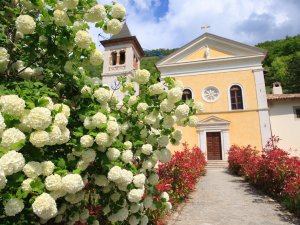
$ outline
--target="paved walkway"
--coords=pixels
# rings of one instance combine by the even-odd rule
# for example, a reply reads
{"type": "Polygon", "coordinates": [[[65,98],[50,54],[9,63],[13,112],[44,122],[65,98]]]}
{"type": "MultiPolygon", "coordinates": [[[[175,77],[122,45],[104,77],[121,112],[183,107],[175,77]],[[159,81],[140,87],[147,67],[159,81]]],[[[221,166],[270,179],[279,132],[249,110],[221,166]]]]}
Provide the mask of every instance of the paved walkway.
{"type": "Polygon", "coordinates": [[[291,214],[287,212],[277,203],[268,197],[260,194],[249,186],[242,178],[228,174],[227,169],[223,169],[208,169],[207,174],[200,181],[197,186],[197,190],[191,195],[191,199],[180,208],[179,208],[178,212],[174,213],[169,221],[168,225],[281,225],[300,224],[291,214]]]}

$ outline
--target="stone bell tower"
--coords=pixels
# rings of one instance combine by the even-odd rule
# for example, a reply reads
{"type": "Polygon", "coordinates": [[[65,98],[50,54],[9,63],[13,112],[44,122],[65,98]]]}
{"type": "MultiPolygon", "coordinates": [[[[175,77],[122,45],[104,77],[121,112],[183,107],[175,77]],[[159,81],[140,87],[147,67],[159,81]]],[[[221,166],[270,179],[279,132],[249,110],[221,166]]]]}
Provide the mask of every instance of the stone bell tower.
{"type": "MultiPolygon", "coordinates": [[[[104,85],[108,85],[113,89],[119,89],[119,84],[116,79],[120,76],[124,76],[129,77],[133,75],[135,70],[140,69],[140,61],[144,54],[143,50],[141,46],[136,37],[131,35],[130,30],[125,22],[122,29],[118,34],[111,36],[111,39],[101,41],[101,44],[105,47],[104,56],[103,69],[102,80],[104,85]]],[[[118,90],[114,91],[118,96],[121,100],[124,94],[118,90]]]]}

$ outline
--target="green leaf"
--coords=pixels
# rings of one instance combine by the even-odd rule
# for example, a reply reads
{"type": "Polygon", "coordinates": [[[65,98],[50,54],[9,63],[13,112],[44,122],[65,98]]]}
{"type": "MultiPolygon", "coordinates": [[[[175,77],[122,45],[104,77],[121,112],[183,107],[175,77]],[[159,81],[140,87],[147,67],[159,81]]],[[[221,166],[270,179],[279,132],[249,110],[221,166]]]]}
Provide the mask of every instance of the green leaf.
{"type": "Polygon", "coordinates": [[[80,168],[78,168],[72,171],[74,172],[72,173],[76,174],[80,174],[81,172],[80,168]]]}
{"type": "Polygon", "coordinates": [[[45,188],[44,184],[40,178],[37,178],[31,182],[30,185],[32,189],[33,192],[38,192],[36,193],[42,194],[44,191],[44,186],[45,188]]]}
{"type": "Polygon", "coordinates": [[[66,169],[66,163],[64,159],[63,158],[59,158],[59,159],[57,163],[57,168],[62,169],[62,170],[66,169]]]}

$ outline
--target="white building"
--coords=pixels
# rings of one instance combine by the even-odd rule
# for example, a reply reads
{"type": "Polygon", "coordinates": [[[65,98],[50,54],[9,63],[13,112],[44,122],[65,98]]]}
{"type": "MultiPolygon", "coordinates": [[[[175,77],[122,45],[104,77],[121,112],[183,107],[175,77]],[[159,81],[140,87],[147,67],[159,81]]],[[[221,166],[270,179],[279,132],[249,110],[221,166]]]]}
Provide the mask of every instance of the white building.
{"type": "Polygon", "coordinates": [[[269,110],[272,135],[278,136],[281,139],[278,145],[281,148],[291,153],[291,155],[295,155],[300,156],[300,94],[283,94],[282,89],[280,83],[273,83],[273,94],[268,95],[269,110]]]}

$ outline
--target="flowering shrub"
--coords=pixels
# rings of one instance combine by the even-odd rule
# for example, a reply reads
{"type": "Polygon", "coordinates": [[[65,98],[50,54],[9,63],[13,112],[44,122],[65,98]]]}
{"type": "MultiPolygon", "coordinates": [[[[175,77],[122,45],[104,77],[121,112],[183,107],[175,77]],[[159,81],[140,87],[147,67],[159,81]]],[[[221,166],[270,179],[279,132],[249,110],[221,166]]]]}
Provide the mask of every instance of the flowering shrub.
{"type": "Polygon", "coordinates": [[[191,100],[184,103],[181,99],[183,88],[181,83],[170,78],[166,78],[163,83],[159,83],[145,70],[138,70],[130,76],[117,79],[124,97],[121,101],[110,87],[102,85],[99,72],[103,57],[101,52],[97,50],[88,31],[91,24],[107,33],[116,34],[121,30],[126,10],[121,4],[101,5],[95,0],[7,0],[0,2],[1,16],[0,53],[0,204],[1,224],[100,224],[143,224],[148,224],[147,213],[157,210],[170,210],[172,205],[166,192],[161,192],[157,186],[159,179],[155,168],[156,164],[169,162],[172,156],[167,144],[180,144],[182,134],[180,130],[174,128],[176,124],[194,126],[197,122],[194,115],[201,112],[202,105],[191,100]],[[135,91],[134,86],[139,86],[140,94],[135,91]]]}
{"type": "MultiPolygon", "coordinates": [[[[183,151],[176,151],[172,156],[171,160],[167,163],[159,164],[158,169],[159,182],[158,177],[156,178],[158,183],[156,187],[157,187],[157,194],[162,193],[161,195],[167,192],[169,193],[170,202],[176,206],[185,199],[186,199],[189,193],[194,190],[197,183],[201,175],[205,174],[205,167],[207,163],[205,159],[204,155],[198,147],[194,146],[191,150],[186,143],[183,146],[183,151]]],[[[161,218],[165,213],[157,210],[148,213],[154,224],[158,224],[161,222],[161,218]]]]}
{"type": "Polygon", "coordinates": [[[253,185],[270,195],[277,198],[290,208],[299,212],[300,188],[300,159],[297,157],[290,157],[288,153],[283,150],[278,148],[276,145],[272,144],[273,148],[269,145],[268,149],[264,149],[261,155],[257,150],[251,148],[251,146],[244,147],[232,146],[229,152],[228,163],[229,161],[229,169],[234,173],[245,176],[253,185]]]}

